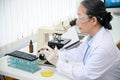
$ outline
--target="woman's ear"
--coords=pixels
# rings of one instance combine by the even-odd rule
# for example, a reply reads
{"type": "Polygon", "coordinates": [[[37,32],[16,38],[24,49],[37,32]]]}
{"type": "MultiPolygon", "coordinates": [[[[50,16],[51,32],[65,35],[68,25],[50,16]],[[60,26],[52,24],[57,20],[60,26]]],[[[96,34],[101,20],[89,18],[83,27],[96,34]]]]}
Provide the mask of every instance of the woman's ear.
{"type": "Polygon", "coordinates": [[[96,17],[92,17],[92,22],[94,27],[97,23],[97,18],[96,17]]]}

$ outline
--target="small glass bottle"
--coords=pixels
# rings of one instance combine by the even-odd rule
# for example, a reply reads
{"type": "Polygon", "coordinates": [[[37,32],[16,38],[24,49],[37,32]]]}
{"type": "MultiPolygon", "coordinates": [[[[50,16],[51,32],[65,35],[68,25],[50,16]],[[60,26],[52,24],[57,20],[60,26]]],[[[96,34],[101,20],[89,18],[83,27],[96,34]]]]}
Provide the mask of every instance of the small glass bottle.
{"type": "Polygon", "coordinates": [[[33,53],[33,44],[32,40],[30,40],[29,49],[29,53],[33,53]]]}

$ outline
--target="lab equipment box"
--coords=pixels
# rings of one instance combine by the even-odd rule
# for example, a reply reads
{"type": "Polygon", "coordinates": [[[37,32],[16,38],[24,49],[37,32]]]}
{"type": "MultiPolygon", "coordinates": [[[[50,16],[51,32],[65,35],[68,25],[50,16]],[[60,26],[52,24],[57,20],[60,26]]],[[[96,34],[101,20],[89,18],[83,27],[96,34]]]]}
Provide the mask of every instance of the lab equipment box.
{"type": "Polygon", "coordinates": [[[38,58],[34,55],[29,54],[24,52],[19,51],[15,51],[6,55],[8,55],[8,61],[7,59],[8,65],[8,66],[12,67],[26,71],[33,73],[39,70],[40,69],[39,66],[38,58]]]}

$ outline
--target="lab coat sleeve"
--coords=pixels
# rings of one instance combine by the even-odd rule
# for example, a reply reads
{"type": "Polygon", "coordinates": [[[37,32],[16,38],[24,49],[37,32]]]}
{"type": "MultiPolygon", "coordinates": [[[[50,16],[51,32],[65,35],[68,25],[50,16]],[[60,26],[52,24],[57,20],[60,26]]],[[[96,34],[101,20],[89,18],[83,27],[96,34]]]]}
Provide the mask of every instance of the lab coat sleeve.
{"type": "Polygon", "coordinates": [[[99,48],[101,49],[96,49],[94,52],[94,49],[92,54],[88,59],[85,65],[80,64],[82,65],[78,66],[79,65],[73,65],[65,62],[61,60],[58,60],[57,67],[56,65],[58,72],[59,72],[73,79],[78,80],[90,80],[99,79],[97,78],[101,77],[101,75],[105,74],[105,73],[111,66],[113,62],[114,64],[115,58],[112,54],[108,54],[111,53],[109,49],[109,51],[104,49],[99,48]]]}
{"type": "Polygon", "coordinates": [[[59,59],[62,59],[63,61],[67,61],[65,60],[69,61],[73,61],[78,62],[82,61],[83,53],[84,52],[82,52],[84,47],[84,43],[80,44],[77,48],[74,48],[70,50],[58,51],[59,59]]]}

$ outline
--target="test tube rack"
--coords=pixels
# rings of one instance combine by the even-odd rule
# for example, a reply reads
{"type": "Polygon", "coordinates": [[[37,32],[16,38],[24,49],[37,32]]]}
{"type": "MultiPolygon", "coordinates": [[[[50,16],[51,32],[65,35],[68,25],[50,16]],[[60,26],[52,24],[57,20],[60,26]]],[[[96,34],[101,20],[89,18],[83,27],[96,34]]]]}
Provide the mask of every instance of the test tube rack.
{"type": "Polygon", "coordinates": [[[38,58],[34,55],[19,51],[15,51],[6,55],[9,57],[7,58],[8,66],[23,70],[29,72],[33,73],[39,70],[40,69],[39,66],[38,58]]]}

